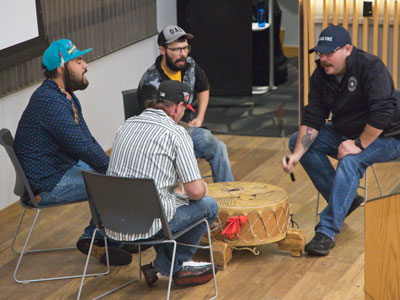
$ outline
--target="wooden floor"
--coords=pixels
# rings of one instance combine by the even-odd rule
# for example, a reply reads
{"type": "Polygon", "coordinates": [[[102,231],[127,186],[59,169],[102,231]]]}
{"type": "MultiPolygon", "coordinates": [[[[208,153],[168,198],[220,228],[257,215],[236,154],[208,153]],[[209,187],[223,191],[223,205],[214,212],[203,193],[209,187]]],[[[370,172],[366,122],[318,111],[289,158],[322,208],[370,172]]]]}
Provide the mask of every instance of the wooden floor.
{"type": "MultiPolygon", "coordinates": [[[[291,257],[288,252],[278,251],[276,243],[258,247],[260,254],[256,256],[247,251],[235,251],[226,271],[218,271],[217,278],[219,293],[218,299],[230,300],[234,299],[259,300],[301,300],[364,299],[364,208],[359,208],[346,220],[341,233],[337,237],[337,244],[328,257],[316,258],[304,255],[298,258],[291,257]]],[[[313,229],[317,221],[315,214],[316,193],[311,183],[301,166],[295,170],[296,182],[292,183],[289,176],[281,171],[280,159],[284,155],[280,138],[219,136],[227,144],[234,176],[237,181],[263,182],[283,187],[289,192],[292,212],[295,220],[306,234],[307,241],[313,237],[313,229]]],[[[12,238],[22,209],[16,204],[0,211],[0,299],[76,299],[80,279],[26,284],[18,284],[14,282],[13,273],[19,257],[10,250],[12,238]]],[[[90,218],[87,202],[59,208],[43,211],[33,237],[32,246],[37,247],[74,245],[90,218]]],[[[32,254],[23,259],[21,272],[17,275],[22,279],[43,276],[50,276],[81,273],[85,262],[85,256],[74,250],[50,254],[32,254]]],[[[138,272],[138,266],[135,255],[132,265],[121,267],[112,267],[109,276],[86,279],[82,299],[90,299],[126,281],[138,272]]],[[[162,279],[152,288],[147,287],[143,281],[135,283],[113,294],[105,299],[166,299],[167,279],[162,279]]],[[[205,285],[183,289],[172,288],[172,299],[207,299],[213,295],[213,286],[211,282],[205,285]]],[[[397,165],[391,163],[377,165],[376,169],[386,194],[399,182],[400,176],[397,165]]],[[[372,198],[379,195],[371,172],[369,176],[369,194],[372,198]]],[[[154,251],[150,249],[144,252],[143,259],[144,263],[150,262],[154,257],[154,251]]],[[[100,271],[105,267],[94,260],[90,262],[92,271],[100,271]]],[[[200,165],[202,174],[210,173],[209,168],[205,162],[201,160],[200,165]]],[[[27,217],[27,222],[34,218],[31,211],[27,217]]],[[[21,234],[27,234],[26,225],[21,234]]]]}

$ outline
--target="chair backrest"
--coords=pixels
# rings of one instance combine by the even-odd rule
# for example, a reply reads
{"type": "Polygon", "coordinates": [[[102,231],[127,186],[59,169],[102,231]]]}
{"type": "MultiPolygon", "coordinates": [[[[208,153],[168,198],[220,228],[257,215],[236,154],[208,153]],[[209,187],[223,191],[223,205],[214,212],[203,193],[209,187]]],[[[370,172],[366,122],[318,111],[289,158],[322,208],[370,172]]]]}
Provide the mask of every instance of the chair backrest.
{"type": "Polygon", "coordinates": [[[172,236],[169,228],[167,219],[155,184],[153,179],[130,178],[111,176],[91,172],[83,171],[83,177],[85,182],[88,198],[93,220],[96,226],[103,227],[117,232],[133,234],[147,233],[150,229],[154,219],[160,218],[164,235],[171,240],[172,236]],[[97,213],[101,216],[101,221],[98,217],[97,213]]]}
{"type": "Polygon", "coordinates": [[[39,207],[34,199],[34,196],[28,181],[23,170],[15,153],[13,147],[14,141],[10,131],[4,128],[0,130],[0,143],[5,149],[14,167],[15,172],[16,176],[16,180],[14,190],[15,194],[21,197],[21,201],[35,207],[39,207]]]}
{"type": "Polygon", "coordinates": [[[133,116],[138,115],[140,114],[141,110],[137,95],[137,89],[132,89],[123,91],[122,90],[124,108],[124,112],[125,120],[133,116]]]}

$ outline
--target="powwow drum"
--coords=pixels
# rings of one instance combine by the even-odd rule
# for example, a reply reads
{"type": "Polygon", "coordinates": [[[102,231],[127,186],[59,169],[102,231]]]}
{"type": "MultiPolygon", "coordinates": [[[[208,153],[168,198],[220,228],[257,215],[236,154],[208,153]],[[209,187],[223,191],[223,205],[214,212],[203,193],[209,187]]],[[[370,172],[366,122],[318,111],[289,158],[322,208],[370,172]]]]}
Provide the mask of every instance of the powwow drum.
{"type": "Polygon", "coordinates": [[[219,240],[227,242],[231,247],[249,246],[253,246],[271,243],[279,241],[285,238],[290,223],[288,193],[282,188],[269,184],[253,182],[227,182],[223,183],[213,183],[208,185],[209,195],[216,199],[219,206],[218,220],[219,226],[214,227],[211,232],[213,240],[219,240]],[[232,238],[228,238],[221,232],[226,228],[228,219],[235,216],[247,216],[247,221],[240,228],[240,237],[236,233],[232,238]]]}

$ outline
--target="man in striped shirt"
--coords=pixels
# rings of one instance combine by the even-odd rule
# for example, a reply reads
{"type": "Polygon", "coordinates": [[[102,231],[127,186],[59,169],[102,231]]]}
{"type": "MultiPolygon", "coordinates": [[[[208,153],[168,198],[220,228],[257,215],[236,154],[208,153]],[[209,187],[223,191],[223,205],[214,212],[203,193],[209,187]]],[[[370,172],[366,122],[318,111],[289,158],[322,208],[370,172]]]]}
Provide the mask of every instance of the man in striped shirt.
{"type": "MultiPolygon", "coordinates": [[[[217,216],[218,208],[216,201],[208,195],[207,185],[201,178],[194,152],[192,140],[186,130],[177,124],[184,114],[186,108],[194,110],[188,102],[191,91],[185,84],[177,81],[165,81],[160,84],[157,94],[157,99],[150,103],[148,107],[141,115],[130,118],[119,129],[114,142],[107,174],[115,176],[145,178],[153,178],[155,182],[172,232],[180,231],[189,225],[205,217],[210,224],[217,216]],[[179,181],[183,183],[186,194],[178,197],[174,190],[179,181]]],[[[196,264],[190,261],[197,248],[178,245],[173,270],[175,284],[182,286],[200,284],[207,282],[212,278],[212,266],[208,263],[196,264]]],[[[156,259],[150,264],[141,267],[147,284],[152,285],[158,278],[158,273],[166,276],[170,274],[172,246],[171,244],[154,245],[157,254],[156,259]]],[[[161,222],[158,220],[153,222],[152,228],[146,234],[126,234],[105,229],[108,235],[116,240],[136,240],[162,236],[161,222]]],[[[176,240],[181,243],[198,244],[206,231],[206,226],[203,222],[176,240]]]]}

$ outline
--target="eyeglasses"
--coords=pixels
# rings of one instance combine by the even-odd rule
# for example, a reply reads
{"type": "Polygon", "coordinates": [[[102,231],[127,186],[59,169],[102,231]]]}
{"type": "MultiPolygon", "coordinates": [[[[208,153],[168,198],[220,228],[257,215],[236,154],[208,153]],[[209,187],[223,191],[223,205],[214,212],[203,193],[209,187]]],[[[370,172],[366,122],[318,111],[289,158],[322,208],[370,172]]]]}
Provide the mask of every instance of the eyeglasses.
{"type": "Polygon", "coordinates": [[[322,57],[320,56],[332,57],[334,53],[341,49],[342,48],[344,47],[337,47],[334,51],[327,53],[321,53],[317,51],[315,52],[317,56],[322,57]]]}
{"type": "Polygon", "coordinates": [[[191,46],[189,45],[184,47],[171,48],[165,47],[166,49],[170,50],[176,55],[180,54],[181,52],[188,53],[191,51],[191,46]]]}

